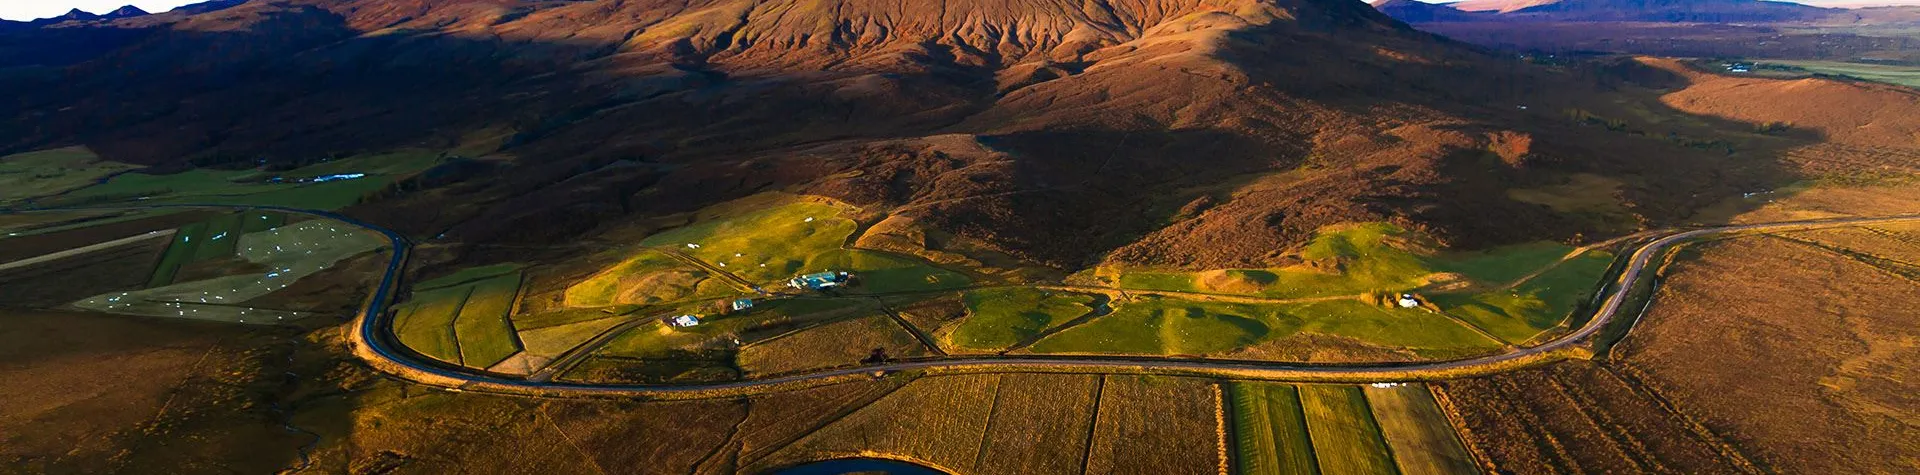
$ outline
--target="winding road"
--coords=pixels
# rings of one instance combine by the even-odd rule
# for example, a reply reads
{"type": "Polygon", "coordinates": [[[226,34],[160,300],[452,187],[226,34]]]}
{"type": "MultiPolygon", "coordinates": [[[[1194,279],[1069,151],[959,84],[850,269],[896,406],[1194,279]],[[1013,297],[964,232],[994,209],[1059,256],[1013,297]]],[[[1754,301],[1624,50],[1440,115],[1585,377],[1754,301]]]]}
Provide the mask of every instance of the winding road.
{"type": "MultiPolygon", "coordinates": [[[[1628,299],[1631,284],[1649,275],[1653,260],[1678,243],[1716,235],[1920,221],[1920,215],[1829,219],[1738,225],[1670,232],[1635,249],[1616,279],[1602,290],[1608,295],[1592,317],[1580,328],[1545,343],[1497,355],[1448,361],[1365,365],[1319,365],[1233,360],[1074,355],[970,356],[905,361],[779,377],[726,382],[664,385],[595,385],[551,381],[547,378],[523,378],[450,365],[425,357],[398,343],[391,330],[391,316],[386,308],[399,288],[409,256],[410,240],[397,232],[331,212],[281,207],[202,205],[178,205],[117,209],[193,208],[263,209],[336,220],[381,233],[389,240],[394,251],[376,291],[368,297],[350,333],[352,351],[371,366],[412,381],[454,390],[546,397],[615,397],[653,399],[688,399],[735,396],[803,388],[878,377],[899,372],[938,374],[1011,372],[1094,373],[1136,373],[1280,381],[1357,383],[1435,379],[1491,374],[1564,358],[1617,318],[1628,299]]],[[[71,210],[4,211],[0,213],[71,210]]]]}

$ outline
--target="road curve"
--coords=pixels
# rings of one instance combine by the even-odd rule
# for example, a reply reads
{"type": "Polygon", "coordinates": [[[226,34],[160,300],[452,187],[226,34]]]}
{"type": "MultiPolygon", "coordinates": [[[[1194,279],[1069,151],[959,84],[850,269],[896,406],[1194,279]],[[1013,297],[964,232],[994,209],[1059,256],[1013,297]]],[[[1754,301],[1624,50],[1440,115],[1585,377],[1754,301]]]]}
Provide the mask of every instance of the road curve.
{"type": "Polygon", "coordinates": [[[1014,372],[1097,373],[1138,373],[1304,382],[1373,382],[1435,379],[1492,374],[1559,359],[1561,353],[1585,342],[1619,315],[1632,283],[1646,275],[1654,259],[1675,244],[1698,238],[1725,234],[1920,221],[1920,215],[1829,219],[1738,225],[1673,232],[1637,248],[1611,286],[1607,298],[1583,326],[1552,341],[1504,354],[1449,361],[1370,365],[1316,365],[1252,361],[1113,356],[974,356],[906,361],[770,378],[714,383],[659,385],[598,385],[530,380],[439,363],[399,344],[390,331],[391,317],[386,310],[399,286],[409,255],[410,242],[399,233],[335,213],[293,208],[260,206],[182,205],[117,209],[148,209],[164,207],[262,209],[301,214],[345,222],[385,235],[393,247],[392,259],[376,291],[369,296],[351,331],[349,341],[354,353],[373,367],[418,383],[454,390],[545,397],[610,397],[656,399],[687,399],[725,397],[781,391],[859,380],[897,372],[938,374],[1014,372]]]}

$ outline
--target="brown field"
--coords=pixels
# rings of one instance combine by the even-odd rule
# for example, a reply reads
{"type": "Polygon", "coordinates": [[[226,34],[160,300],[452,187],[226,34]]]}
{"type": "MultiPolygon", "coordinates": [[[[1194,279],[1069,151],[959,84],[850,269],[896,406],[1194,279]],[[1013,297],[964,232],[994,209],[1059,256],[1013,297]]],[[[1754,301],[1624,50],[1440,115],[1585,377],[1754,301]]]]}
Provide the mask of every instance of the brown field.
{"type": "Polygon", "coordinates": [[[806,461],[860,455],[879,455],[891,458],[903,458],[958,473],[1062,473],[1080,470],[1086,456],[1095,394],[1100,385],[1098,377],[1079,375],[1008,374],[930,377],[921,379],[845,418],[803,438],[787,448],[745,467],[754,472],[806,461]]]}
{"type": "MultiPolygon", "coordinates": [[[[1910,472],[1920,468],[1913,442],[1920,439],[1920,387],[1909,376],[1920,361],[1920,313],[1911,304],[1915,282],[1877,267],[1819,248],[1775,238],[1744,238],[1711,245],[1699,260],[1680,264],[1645,321],[1615,351],[1627,370],[1682,410],[1747,451],[1758,465],[1785,472],[1828,473],[1910,472]]],[[[1919,245],[1897,254],[1911,257],[1920,251],[1919,245]]]]}
{"type": "Polygon", "coordinates": [[[1717,451],[1720,446],[1710,434],[1697,433],[1683,417],[1660,406],[1657,401],[1616,376],[1606,367],[1575,361],[1544,370],[1534,370],[1486,378],[1452,381],[1437,385],[1446,396],[1464,426],[1459,434],[1496,469],[1524,473],[1618,473],[1660,471],[1687,473],[1738,473],[1733,463],[1717,451]]]}
{"type": "Polygon", "coordinates": [[[717,474],[736,473],[742,466],[749,465],[828,424],[833,423],[905,386],[908,382],[900,378],[878,381],[865,381],[790,392],[763,395],[751,398],[746,418],[721,448],[695,469],[696,473],[717,474]]]}
{"type": "Polygon", "coordinates": [[[216,213],[194,211],[175,213],[108,223],[76,229],[0,239],[0,263],[12,261],[119,239],[205,220],[213,217],[216,213]]]}
{"type": "Polygon", "coordinates": [[[809,329],[774,339],[757,341],[738,350],[736,360],[740,368],[753,377],[859,365],[878,350],[888,358],[912,357],[928,354],[927,349],[909,333],[885,314],[837,322],[809,329]]]}
{"type": "Polygon", "coordinates": [[[261,394],[278,382],[278,372],[257,371],[274,351],[262,351],[263,338],[249,330],[220,325],[67,312],[0,310],[0,377],[8,382],[0,387],[0,439],[0,468],[0,472],[45,473],[109,473],[160,467],[179,473],[237,472],[267,473],[286,465],[301,441],[267,424],[261,394]]]}
{"type": "Polygon", "coordinates": [[[1220,451],[1213,404],[1207,402],[1217,396],[1212,382],[1197,379],[1123,375],[1110,375],[1105,377],[1100,393],[1093,436],[1085,466],[1085,473],[1160,475],[1190,474],[1197,475],[1217,473],[1220,469],[1218,459],[1206,456],[1220,451]]]}
{"type": "Polygon", "coordinates": [[[135,290],[145,286],[156,262],[169,243],[168,239],[152,239],[100,251],[65,258],[32,266],[0,271],[0,303],[10,306],[51,308],[109,292],[135,290]]]}

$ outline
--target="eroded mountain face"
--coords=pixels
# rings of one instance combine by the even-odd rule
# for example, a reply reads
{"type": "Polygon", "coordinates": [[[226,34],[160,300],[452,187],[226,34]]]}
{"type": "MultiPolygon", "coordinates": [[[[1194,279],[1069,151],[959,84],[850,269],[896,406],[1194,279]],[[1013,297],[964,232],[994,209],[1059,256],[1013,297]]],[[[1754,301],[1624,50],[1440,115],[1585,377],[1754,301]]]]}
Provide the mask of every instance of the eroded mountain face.
{"type": "Polygon", "coordinates": [[[556,242],[621,219],[663,215],[769,189],[825,194],[984,241],[1016,256],[1067,267],[1104,260],[1199,267],[1272,263],[1322,225],[1355,220],[1394,220],[1464,247],[1598,232],[1535,204],[1508,200],[1505,190],[1575,171],[1646,174],[1635,186],[1663,193],[1623,192],[1635,211],[1662,220],[1735,191],[1748,179],[1712,154],[1637,137],[1598,137],[1577,126],[1538,120],[1591,96],[1591,81],[1501,58],[1409,29],[1362,3],[1338,0],[1102,0],[778,1],[258,0],[202,14],[169,14],[8,34],[0,49],[0,89],[30,92],[6,99],[0,149],[18,151],[82,142],[114,160],[161,166],[295,162],[354,152],[426,145],[484,158],[428,180],[431,189],[361,206],[355,213],[421,234],[473,241],[556,242]],[[100,35],[58,55],[20,53],[38,35],[100,35]],[[475,137],[500,137],[478,148],[475,137]]]}

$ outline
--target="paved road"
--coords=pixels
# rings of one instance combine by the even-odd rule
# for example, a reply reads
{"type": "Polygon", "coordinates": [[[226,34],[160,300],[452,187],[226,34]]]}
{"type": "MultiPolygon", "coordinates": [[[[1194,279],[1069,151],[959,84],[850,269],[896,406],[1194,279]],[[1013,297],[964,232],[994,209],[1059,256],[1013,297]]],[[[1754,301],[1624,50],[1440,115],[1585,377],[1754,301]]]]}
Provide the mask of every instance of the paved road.
{"type": "Polygon", "coordinates": [[[730,382],[666,385],[592,385],[529,380],[438,363],[398,344],[390,332],[390,316],[385,310],[398,286],[408,257],[409,240],[395,232],[330,212],[273,207],[188,206],[192,207],[265,209],[339,220],[381,233],[389,239],[395,252],[376,292],[368,298],[351,336],[355,352],[372,366],[417,382],[457,390],[558,397],[630,397],[672,399],[732,396],[852,381],[892,372],[915,371],[954,373],[1009,372],[1112,373],[1144,373],[1270,380],[1365,382],[1408,380],[1496,373],[1552,359],[1554,353],[1582,344],[1616,318],[1628,297],[1628,285],[1647,275],[1653,260],[1678,242],[1722,234],[1920,221],[1920,215],[1832,219],[1741,225],[1673,232],[1636,249],[1595,315],[1580,328],[1547,343],[1499,355],[1451,361],[1376,365],[1313,365],[1251,361],[1109,356],[1027,356],[1011,357],[971,356],[900,362],[772,378],[730,382]]]}

